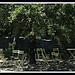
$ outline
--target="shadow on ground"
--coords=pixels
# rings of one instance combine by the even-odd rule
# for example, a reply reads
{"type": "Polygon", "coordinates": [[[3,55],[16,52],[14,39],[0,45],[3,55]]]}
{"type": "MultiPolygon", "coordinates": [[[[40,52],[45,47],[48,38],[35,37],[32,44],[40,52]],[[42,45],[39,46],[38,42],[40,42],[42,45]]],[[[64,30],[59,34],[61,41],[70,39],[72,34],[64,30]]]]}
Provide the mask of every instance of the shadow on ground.
{"type": "Polygon", "coordinates": [[[48,61],[49,65],[44,61],[37,61],[36,64],[31,65],[31,64],[28,63],[30,62],[24,62],[23,66],[17,64],[11,63],[9,60],[8,63],[1,66],[0,67],[0,71],[75,71],[75,64],[74,64],[70,61],[62,61],[58,62],[60,61],[54,61],[50,60],[48,61]]]}

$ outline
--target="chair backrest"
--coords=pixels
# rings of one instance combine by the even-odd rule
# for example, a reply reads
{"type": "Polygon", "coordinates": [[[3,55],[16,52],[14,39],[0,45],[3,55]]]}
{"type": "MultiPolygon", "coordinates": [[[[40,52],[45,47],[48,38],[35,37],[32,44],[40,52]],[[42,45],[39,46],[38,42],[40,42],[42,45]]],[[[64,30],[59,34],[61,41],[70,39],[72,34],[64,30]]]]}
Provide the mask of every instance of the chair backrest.
{"type": "Polygon", "coordinates": [[[20,60],[21,58],[24,53],[24,51],[18,50],[13,50],[12,52],[14,57],[18,57],[20,60]]]}
{"type": "Polygon", "coordinates": [[[24,51],[16,50],[11,51],[14,53],[20,54],[24,54],[24,51]]]}
{"type": "Polygon", "coordinates": [[[53,48],[54,53],[55,52],[59,52],[59,48],[53,48]]]}
{"type": "Polygon", "coordinates": [[[24,51],[19,51],[19,54],[24,54],[24,51]]]}
{"type": "Polygon", "coordinates": [[[18,55],[19,50],[13,50],[12,53],[17,53],[18,55]]]}
{"type": "Polygon", "coordinates": [[[53,52],[51,52],[52,58],[56,58],[59,57],[59,48],[53,48],[53,52]]]}

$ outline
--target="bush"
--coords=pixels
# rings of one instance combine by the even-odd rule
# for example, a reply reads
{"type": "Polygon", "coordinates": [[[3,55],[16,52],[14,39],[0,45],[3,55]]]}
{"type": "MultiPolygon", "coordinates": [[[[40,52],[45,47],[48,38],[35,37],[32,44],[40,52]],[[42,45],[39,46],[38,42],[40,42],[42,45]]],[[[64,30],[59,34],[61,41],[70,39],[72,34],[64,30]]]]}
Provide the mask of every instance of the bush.
{"type": "Polygon", "coordinates": [[[11,43],[9,43],[8,48],[4,50],[4,54],[6,58],[10,59],[10,57],[12,54],[12,48],[13,44],[11,43]]]}

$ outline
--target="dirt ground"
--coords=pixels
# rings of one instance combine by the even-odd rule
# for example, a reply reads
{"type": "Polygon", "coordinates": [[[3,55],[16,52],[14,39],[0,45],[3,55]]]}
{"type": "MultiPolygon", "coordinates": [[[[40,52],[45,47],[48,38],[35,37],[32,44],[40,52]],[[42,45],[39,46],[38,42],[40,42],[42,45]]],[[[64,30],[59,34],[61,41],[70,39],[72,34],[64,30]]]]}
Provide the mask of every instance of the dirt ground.
{"type": "Polygon", "coordinates": [[[37,61],[36,64],[29,64],[29,62],[27,62],[27,61],[22,64],[18,63],[13,62],[15,61],[11,62],[9,59],[7,62],[8,63],[6,63],[2,65],[0,65],[0,72],[5,71],[9,71],[13,72],[14,71],[15,72],[20,71],[18,72],[32,71],[50,71],[48,72],[53,71],[75,71],[75,63],[74,65],[73,61],[67,61],[61,60],[63,61],[58,61],[48,60],[48,64],[43,60],[37,61]]]}

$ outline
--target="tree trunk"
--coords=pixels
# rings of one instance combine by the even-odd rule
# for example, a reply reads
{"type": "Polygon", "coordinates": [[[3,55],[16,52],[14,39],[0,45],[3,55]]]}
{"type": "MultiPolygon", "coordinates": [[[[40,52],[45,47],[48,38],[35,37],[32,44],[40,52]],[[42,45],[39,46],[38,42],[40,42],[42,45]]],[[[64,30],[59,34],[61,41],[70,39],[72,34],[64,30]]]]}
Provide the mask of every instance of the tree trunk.
{"type": "MultiPolygon", "coordinates": [[[[29,52],[30,58],[29,56],[30,60],[30,64],[36,64],[35,57],[35,49],[36,39],[35,35],[36,34],[30,36],[30,45],[29,52]]],[[[30,31],[28,32],[32,32],[32,20],[30,23],[30,31]]]]}
{"type": "Polygon", "coordinates": [[[19,37],[15,37],[15,41],[16,43],[14,49],[17,50],[18,50],[18,41],[19,37]]]}
{"type": "Polygon", "coordinates": [[[13,43],[12,50],[14,50],[16,44],[15,37],[13,37],[13,43]]]}
{"type": "MultiPolygon", "coordinates": [[[[31,39],[30,42],[29,55],[30,53],[30,64],[36,64],[35,57],[35,47],[36,39],[35,34],[33,35],[31,35],[30,38],[31,39]]],[[[32,28],[33,28],[32,23],[33,25],[32,17],[33,17],[31,13],[32,9],[31,4],[30,7],[30,15],[29,15],[31,19],[30,21],[29,28],[30,26],[29,33],[33,31],[32,28]]]]}
{"type": "Polygon", "coordinates": [[[14,50],[18,49],[18,40],[20,35],[22,31],[22,27],[21,26],[19,27],[14,29],[15,32],[18,32],[16,33],[14,33],[13,45],[13,49],[16,49],[14,50]]]}
{"type": "Polygon", "coordinates": [[[30,64],[36,64],[35,57],[35,44],[36,42],[35,35],[31,35],[30,46],[30,64]]]}
{"type": "Polygon", "coordinates": [[[45,28],[46,30],[46,39],[49,39],[48,30],[47,24],[45,28]]]}
{"type": "Polygon", "coordinates": [[[12,50],[13,50],[16,49],[14,50],[18,49],[18,38],[20,37],[15,37],[14,35],[13,41],[13,45],[12,50]]]}

